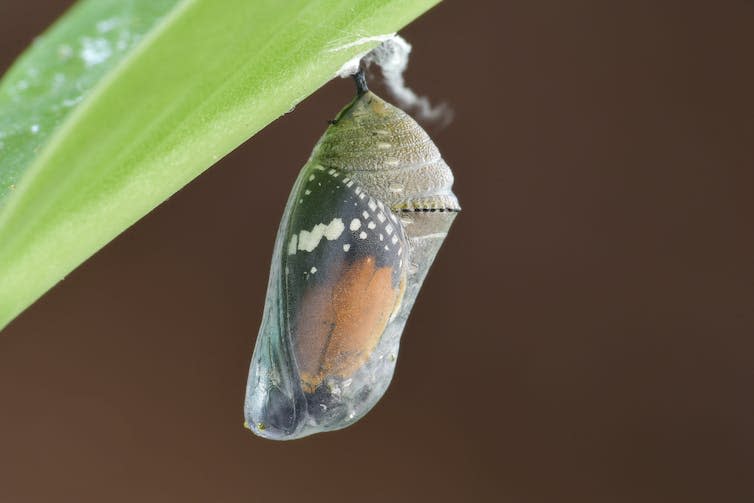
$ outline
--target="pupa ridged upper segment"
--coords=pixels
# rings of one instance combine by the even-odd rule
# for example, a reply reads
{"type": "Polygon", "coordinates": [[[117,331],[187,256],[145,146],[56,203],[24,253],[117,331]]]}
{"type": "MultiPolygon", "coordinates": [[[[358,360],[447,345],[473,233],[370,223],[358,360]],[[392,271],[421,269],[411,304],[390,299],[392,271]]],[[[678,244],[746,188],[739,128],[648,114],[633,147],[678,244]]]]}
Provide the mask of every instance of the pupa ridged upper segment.
{"type": "Polygon", "coordinates": [[[401,334],[422,282],[460,207],[452,191],[453,175],[426,132],[406,114],[362,87],[356,99],[342,110],[315,147],[311,157],[298,176],[285,209],[275,245],[264,315],[251,363],[245,403],[245,423],[256,435],[279,440],[294,439],[320,432],[344,428],[366,414],[384,394],[394,372],[401,334]]]}

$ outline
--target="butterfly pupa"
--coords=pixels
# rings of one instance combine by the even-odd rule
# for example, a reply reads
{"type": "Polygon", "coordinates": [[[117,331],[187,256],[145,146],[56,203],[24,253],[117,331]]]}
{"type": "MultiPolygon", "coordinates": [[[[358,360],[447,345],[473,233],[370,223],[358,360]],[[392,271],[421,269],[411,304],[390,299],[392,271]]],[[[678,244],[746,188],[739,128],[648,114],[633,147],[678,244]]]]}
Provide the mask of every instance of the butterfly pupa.
{"type": "Polygon", "coordinates": [[[453,174],[427,133],[403,111],[389,104],[367,89],[362,72],[356,76],[357,96],[331,123],[298,176],[288,200],[277,235],[262,322],[252,358],[245,399],[245,425],[259,436],[281,441],[348,427],[366,414],[384,394],[394,374],[401,334],[424,279],[460,207],[452,190],[453,174]]]}

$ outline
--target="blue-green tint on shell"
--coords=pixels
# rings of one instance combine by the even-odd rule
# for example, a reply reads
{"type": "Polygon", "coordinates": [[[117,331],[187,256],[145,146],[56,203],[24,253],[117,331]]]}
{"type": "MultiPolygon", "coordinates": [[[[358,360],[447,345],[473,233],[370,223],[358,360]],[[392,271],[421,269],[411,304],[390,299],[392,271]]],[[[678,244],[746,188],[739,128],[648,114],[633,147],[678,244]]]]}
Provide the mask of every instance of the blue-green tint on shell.
{"type": "Polygon", "coordinates": [[[325,133],[299,175],[287,203],[275,245],[263,320],[251,364],[245,404],[245,424],[257,435],[280,441],[347,427],[368,412],[383,395],[393,377],[402,331],[422,282],[460,206],[451,190],[453,177],[434,144],[420,126],[406,114],[367,91],[346,107],[325,133]]]}

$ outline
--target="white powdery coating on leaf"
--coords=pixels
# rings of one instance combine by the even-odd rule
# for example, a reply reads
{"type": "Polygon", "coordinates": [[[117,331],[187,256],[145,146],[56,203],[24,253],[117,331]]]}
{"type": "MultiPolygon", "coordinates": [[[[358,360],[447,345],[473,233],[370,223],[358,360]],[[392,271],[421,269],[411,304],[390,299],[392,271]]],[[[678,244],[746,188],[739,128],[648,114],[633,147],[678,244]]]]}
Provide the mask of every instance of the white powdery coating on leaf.
{"type": "Polygon", "coordinates": [[[96,24],[97,31],[101,33],[107,33],[115,28],[121,23],[120,19],[116,18],[111,18],[100,21],[96,24]]]}
{"type": "Polygon", "coordinates": [[[94,39],[85,36],[82,40],[82,48],[80,52],[80,56],[86,67],[89,67],[100,64],[107,60],[112,54],[112,49],[108,40],[102,38],[94,39]]]}
{"type": "MultiPolygon", "coordinates": [[[[329,49],[328,52],[337,52],[362,45],[372,42],[384,42],[389,40],[395,36],[395,33],[391,33],[360,38],[352,42],[329,49]]],[[[360,60],[366,55],[368,51],[364,51],[348,61],[336,72],[336,76],[343,78],[346,78],[354,74],[358,71],[360,60]]]]}

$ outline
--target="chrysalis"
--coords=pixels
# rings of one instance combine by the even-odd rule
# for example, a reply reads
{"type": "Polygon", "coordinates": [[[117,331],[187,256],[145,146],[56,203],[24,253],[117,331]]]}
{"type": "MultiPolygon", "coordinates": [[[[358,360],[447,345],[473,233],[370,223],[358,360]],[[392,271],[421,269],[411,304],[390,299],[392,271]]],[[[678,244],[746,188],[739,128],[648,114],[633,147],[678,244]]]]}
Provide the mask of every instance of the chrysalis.
{"type": "Polygon", "coordinates": [[[368,412],[386,391],[394,372],[401,334],[423,280],[460,207],[452,191],[453,175],[426,132],[404,112],[382,100],[367,89],[362,72],[356,76],[358,95],[332,122],[295,182],[282,219],[275,244],[264,314],[252,359],[245,401],[245,425],[258,435],[275,440],[287,440],[349,426],[368,412]]]}

